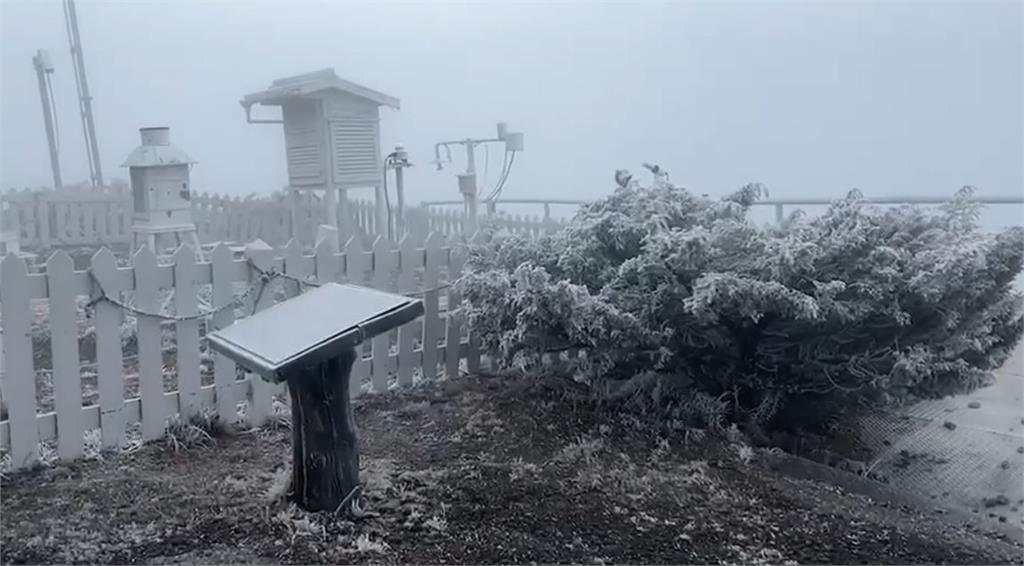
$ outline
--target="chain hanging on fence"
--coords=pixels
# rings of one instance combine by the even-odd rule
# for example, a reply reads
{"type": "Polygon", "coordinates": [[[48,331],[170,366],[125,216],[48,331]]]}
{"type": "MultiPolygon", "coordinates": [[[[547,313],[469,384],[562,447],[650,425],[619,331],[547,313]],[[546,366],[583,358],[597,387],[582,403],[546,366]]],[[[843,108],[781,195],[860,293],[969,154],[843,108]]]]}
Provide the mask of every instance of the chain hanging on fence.
{"type": "MultiPolygon", "coordinates": [[[[243,305],[245,300],[256,290],[256,295],[253,305],[254,310],[259,303],[267,285],[272,281],[279,278],[295,282],[303,286],[317,288],[322,284],[285,273],[274,268],[264,269],[249,261],[249,266],[257,272],[259,276],[246,290],[243,294],[221,305],[202,310],[192,315],[173,315],[144,310],[109,296],[91,268],[88,271],[90,278],[100,294],[92,299],[85,305],[89,308],[102,301],[112,304],[125,311],[137,316],[142,316],[177,322],[205,319],[225,310],[243,305]]],[[[403,293],[406,296],[418,296],[452,287],[452,284],[448,283],[420,291],[403,293]]]]}
{"type": "MultiPolygon", "coordinates": [[[[318,288],[322,284],[272,269],[270,270],[263,270],[257,266],[253,265],[253,268],[262,275],[263,274],[274,277],[278,277],[295,282],[303,286],[318,288]]],[[[400,293],[405,296],[420,296],[432,292],[441,290],[452,287],[452,284],[448,283],[420,291],[400,293]]]]}
{"type": "Polygon", "coordinates": [[[427,289],[413,292],[403,293],[403,295],[412,297],[425,295],[429,293],[441,290],[452,287],[452,284],[448,283],[427,289]]]}
{"type": "Polygon", "coordinates": [[[99,291],[99,295],[88,302],[86,306],[91,307],[102,301],[112,304],[125,311],[135,315],[177,322],[205,319],[225,310],[243,305],[245,301],[254,290],[258,290],[254,306],[258,304],[265,287],[277,276],[274,271],[267,272],[256,268],[260,276],[247,288],[245,292],[222,305],[203,310],[191,315],[173,315],[143,310],[112,297],[108,295],[101,283],[92,270],[87,270],[94,285],[99,291]]]}

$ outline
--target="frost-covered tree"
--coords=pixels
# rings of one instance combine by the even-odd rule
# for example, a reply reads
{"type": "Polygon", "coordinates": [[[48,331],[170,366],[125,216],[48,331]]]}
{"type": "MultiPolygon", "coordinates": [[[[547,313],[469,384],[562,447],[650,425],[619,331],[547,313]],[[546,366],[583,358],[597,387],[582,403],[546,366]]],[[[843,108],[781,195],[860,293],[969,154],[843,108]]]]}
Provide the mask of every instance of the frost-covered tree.
{"type": "Polygon", "coordinates": [[[1012,286],[1024,263],[1024,231],[1019,226],[992,235],[977,228],[978,208],[967,187],[939,211],[912,207],[880,208],[868,206],[856,190],[812,220],[794,214],[779,226],[760,227],[747,218],[748,209],[764,192],[754,184],[718,201],[663,184],[652,188],[630,186],[583,208],[561,232],[534,239],[518,237],[496,239],[472,249],[468,273],[458,283],[468,324],[503,365],[524,368],[537,367],[544,353],[579,347],[588,353],[579,374],[613,398],[652,398],[666,411],[681,411],[696,399],[720,404],[732,420],[789,427],[821,424],[837,407],[910,401],[970,391],[984,384],[988,373],[1006,360],[1023,333],[1022,296],[1012,286]]]}

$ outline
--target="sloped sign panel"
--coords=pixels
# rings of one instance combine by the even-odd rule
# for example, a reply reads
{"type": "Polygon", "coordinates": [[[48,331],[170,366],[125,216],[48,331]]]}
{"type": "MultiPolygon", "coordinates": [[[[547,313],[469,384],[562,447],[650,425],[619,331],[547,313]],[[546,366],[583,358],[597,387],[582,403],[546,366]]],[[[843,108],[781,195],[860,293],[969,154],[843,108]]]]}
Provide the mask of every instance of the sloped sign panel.
{"type": "Polygon", "coordinates": [[[247,370],[257,374],[266,380],[277,383],[285,380],[288,373],[295,368],[312,366],[337,356],[366,340],[414,320],[424,313],[422,300],[354,285],[328,283],[247,317],[207,335],[211,348],[231,359],[247,370]]]}

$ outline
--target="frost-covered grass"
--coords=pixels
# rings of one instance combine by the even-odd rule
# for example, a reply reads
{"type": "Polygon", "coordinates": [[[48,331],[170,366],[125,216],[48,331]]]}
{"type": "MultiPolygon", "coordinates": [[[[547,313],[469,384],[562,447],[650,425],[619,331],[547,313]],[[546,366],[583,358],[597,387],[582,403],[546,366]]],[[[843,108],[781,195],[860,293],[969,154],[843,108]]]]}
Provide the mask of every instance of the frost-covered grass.
{"type": "Polygon", "coordinates": [[[150,443],[121,458],[13,475],[4,481],[0,552],[3,563],[241,563],[324,564],[649,563],[1019,563],[1020,549],[932,512],[935,501],[922,514],[883,498],[856,496],[829,484],[787,477],[763,451],[747,448],[734,429],[700,440],[669,435],[660,422],[637,420],[594,403],[566,404],[560,387],[576,388],[567,380],[468,378],[360,399],[353,407],[360,427],[360,473],[366,514],[358,518],[302,511],[287,499],[291,434],[282,429],[216,438],[180,454],[166,441],[150,443]]]}

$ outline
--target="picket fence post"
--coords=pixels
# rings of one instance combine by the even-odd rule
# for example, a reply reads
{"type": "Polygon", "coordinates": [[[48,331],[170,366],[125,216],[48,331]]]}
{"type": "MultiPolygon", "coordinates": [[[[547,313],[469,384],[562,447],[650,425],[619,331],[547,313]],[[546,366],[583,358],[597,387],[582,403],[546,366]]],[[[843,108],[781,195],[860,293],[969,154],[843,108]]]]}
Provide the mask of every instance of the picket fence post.
{"type": "Polygon", "coordinates": [[[461,296],[453,285],[461,273],[464,262],[465,246],[455,238],[451,238],[450,243],[450,250],[448,266],[448,297],[446,313],[446,339],[445,343],[446,365],[446,379],[453,379],[459,376],[461,353],[461,332],[462,318],[461,314],[457,309],[461,301],[461,296]]]}
{"type": "MultiPolygon", "coordinates": [[[[400,386],[407,386],[413,384],[413,370],[415,363],[414,337],[422,321],[415,320],[399,327],[398,332],[398,340],[397,381],[400,386]]],[[[414,280],[416,270],[420,269],[422,265],[422,252],[417,248],[416,241],[407,233],[401,240],[399,247],[399,266],[398,293],[410,293],[416,291],[414,280]]]]}
{"type": "MultiPolygon", "coordinates": [[[[163,393],[163,374],[161,320],[153,316],[136,314],[139,383],[142,423],[142,439],[148,441],[161,437],[165,431],[165,416],[163,393]]],[[[141,311],[155,314],[159,312],[161,305],[158,295],[160,290],[157,278],[158,259],[148,246],[142,246],[133,256],[133,264],[135,279],[135,307],[141,311]]]]}
{"type": "MultiPolygon", "coordinates": [[[[467,329],[468,346],[467,359],[467,371],[471,374],[478,374],[481,368],[481,344],[478,336],[471,332],[467,329]]],[[[486,240],[486,235],[482,232],[477,232],[470,240],[471,245],[482,245],[486,240]]],[[[460,276],[464,268],[464,263],[467,257],[463,256],[463,264],[460,268],[460,276]]],[[[463,316],[461,323],[465,324],[466,320],[463,316]]]]}
{"type": "MultiPolygon", "coordinates": [[[[200,414],[201,406],[199,395],[201,382],[200,375],[200,355],[199,320],[194,318],[189,320],[179,320],[175,321],[176,337],[176,364],[179,400],[179,412],[181,420],[185,422],[200,414]]],[[[179,247],[174,256],[174,293],[176,314],[180,317],[195,317],[198,313],[195,279],[196,267],[196,250],[186,244],[179,247]]]]}
{"type": "Polygon", "coordinates": [[[61,459],[73,459],[83,454],[83,430],[81,420],[81,385],[77,322],[76,318],[77,304],[75,293],[70,283],[74,270],[73,260],[65,251],[57,250],[46,263],[46,275],[48,283],[50,344],[51,351],[54,406],[57,417],[57,452],[61,459]]]}
{"type": "MultiPolygon", "coordinates": [[[[388,391],[390,362],[390,332],[383,332],[372,339],[371,381],[374,392],[383,392],[388,391]]],[[[378,236],[373,245],[373,268],[372,287],[382,291],[390,291],[390,278],[391,272],[394,267],[391,242],[382,236],[378,236]]]]}
{"type": "Polygon", "coordinates": [[[38,428],[36,418],[36,391],[32,349],[30,307],[30,292],[26,262],[16,254],[7,254],[0,263],[0,314],[4,327],[4,337],[3,344],[6,373],[4,377],[5,392],[4,397],[7,404],[10,439],[9,451],[14,468],[30,466],[39,460],[38,441],[38,428]]]}
{"type": "MultiPolygon", "coordinates": [[[[370,258],[364,254],[364,250],[359,235],[350,237],[345,247],[345,278],[350,283],[360,285],[366,285],[366,272],[368,271],[370,258]]],[[[358,354],[351,373],[350,394],[354,397],[361,393],[363,380],[370,376],[372,361],[364,358],[362,354],[364,348],[361,346],[356,348],[358,354]]]]}
{"type": "MultiPolygon", "coordinates": [[[[211,275],[213,287],[212,304],[216,307],[224,307],[213,315],[212,328],[208,328],[207,332],[224,328],[233,323],[235,315],[232,269],[234,261],[233,255],[227,243],[221,242],[213,249],[211,260],[211,275]]],[[[214,355],[214,382],[217,413],[222,422],[233,424],[237,421],[236,402],[233,389],[237,374],[236,363],[219,352],[214,355]]]]}
{"type": "MultiPolygon", "coordinates": [[[[115,305],[106,301],[100,300],[94,304],[95,314],[96,353],[97,369],[97,389],[100,413],[100,429],[102,445],[105,449],[123,445],[125,439],[123,354],[121,332],[122,311],[115,305]]],[[[91,262],[91,270],[94,281],[93,298],[99,299],[101,290],[116,299],[124,289],[119,277],[115,257],[109,249],[103,248],[93,255],[91,262]]]]}
{"type": "MultiPolygon", "coordinates": [[[[255,295],[249,299],[248,311],[254,313],[273,305],[273,281],[260,283],[261,274],[259,270],[267,271],[271,270],[274,252],[263,240],[256,240],[246,245],[245,255],[255,268],[249,268],[249,283],[258,286],[255,295]]],[[[250,401],[248,417],[250,426],[255,427],[262,426],[269,418],[272,412],[272,385],[256,375],[250,374],[251,389],[252,393],[250,401]]]]}
{"type": "Polygon", "coordinates": [[[441,236],[435,232],[431,232],[424,241],[424,261],[425,265],[424,282],[425,292],[423,296],[425,313],[423,322],[422,357],[422,370],[424,379],[432,380],[437,378],[437,367],[439,359],[439,329],[441,322],[439,315],[439,279],[441,259],[441,236]]]}

